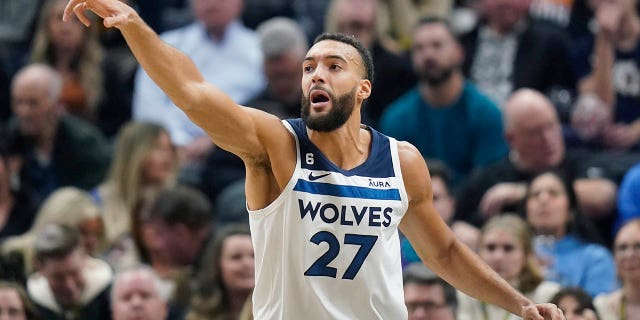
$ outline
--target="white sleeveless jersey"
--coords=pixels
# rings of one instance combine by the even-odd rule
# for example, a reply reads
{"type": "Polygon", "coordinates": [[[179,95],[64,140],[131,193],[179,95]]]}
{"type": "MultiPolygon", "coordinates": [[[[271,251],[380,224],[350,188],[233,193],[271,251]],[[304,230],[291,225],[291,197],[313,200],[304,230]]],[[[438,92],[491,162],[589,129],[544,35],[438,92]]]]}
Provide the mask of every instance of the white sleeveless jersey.
{"type": "Polygon", "coordinates": [[[408,315],[404,303],[398,225],[408,206],[408,202],[401,174],[396,141],[372,129],[372,143],[370,155],[363,164],[351,170],[343,170],[330,162],[308,138],[304,123],[299,119],[284,121],[285,126],[295,134],[298,154],[295,171],[282,193],[273,203],[261,210],[250,211],[250,224],[255,253],[256,285],[253,295],[253,310],[255,319],[341,319],[386,319],[407,319],[408,315]]]}

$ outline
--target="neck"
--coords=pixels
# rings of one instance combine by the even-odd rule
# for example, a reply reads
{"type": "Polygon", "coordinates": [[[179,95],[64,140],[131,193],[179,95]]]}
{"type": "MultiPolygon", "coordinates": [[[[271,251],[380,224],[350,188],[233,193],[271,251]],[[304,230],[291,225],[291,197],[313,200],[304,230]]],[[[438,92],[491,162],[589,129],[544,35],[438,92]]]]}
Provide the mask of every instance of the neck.
{"type": "Polygon", "coordinates": [[[342,127],[330,132],[320,132],[307,129],[309,138],[322,152],[328,159],[336,165],[345,170],[349,170],[354,168],[363,163],[369,155],[371,143],[371,136],[370,132],[361,128],[360,123],[359,108],[354,108],[353,114],[342,127]]]}
{"type": "Polygon", "coordinates": [[[216,42],[220,42],[224,39],[225,33],[228,27],[228,25],[223,26],[209,27],[207,29],[207,33],[210,39],[211,39],[216,42]]]}
{"type": "Polygon", "coordinates": [[[455,71],[446,81],[435,86],[431,86],[425,82],[420,82],[420,89],[422,97],[434,108],[451,106],[459,98],[464,86],[464,79],[462,75],[459,71],[455,71]]]}

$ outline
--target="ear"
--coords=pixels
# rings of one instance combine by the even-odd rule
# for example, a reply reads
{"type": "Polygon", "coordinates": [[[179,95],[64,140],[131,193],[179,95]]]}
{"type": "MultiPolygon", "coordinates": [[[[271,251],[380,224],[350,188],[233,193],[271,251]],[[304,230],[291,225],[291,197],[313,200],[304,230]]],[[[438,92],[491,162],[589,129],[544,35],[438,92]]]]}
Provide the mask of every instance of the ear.
{"type": "Polygon", "coordinates": [[[370,81],[366,79],[362,79],[361,81],[360,79],[360,87],[358,90],[357,95],[360,100],[364,100],[368,98],[371,94],[371,89],[372,85],[370,81]]]}

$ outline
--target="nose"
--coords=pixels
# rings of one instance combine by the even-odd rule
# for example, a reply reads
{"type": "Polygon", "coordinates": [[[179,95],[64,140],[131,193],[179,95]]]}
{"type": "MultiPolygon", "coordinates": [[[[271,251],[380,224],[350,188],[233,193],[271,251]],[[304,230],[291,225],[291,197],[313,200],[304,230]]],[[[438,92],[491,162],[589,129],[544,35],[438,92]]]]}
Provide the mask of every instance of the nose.
{"type": "Polygon", "coordinates": [[[312,82],[313,84],[320,83],[325,83],[325,76],[323,68],[319,66],[320,67],[315,68],[312,75],[312,82]]]}
{"type": "Polygon", "coordinates": [[[141,307],[143,303],[143,300],[140,294],[134,294],[131,298],[131,306],[135,308],[141,307]]]}

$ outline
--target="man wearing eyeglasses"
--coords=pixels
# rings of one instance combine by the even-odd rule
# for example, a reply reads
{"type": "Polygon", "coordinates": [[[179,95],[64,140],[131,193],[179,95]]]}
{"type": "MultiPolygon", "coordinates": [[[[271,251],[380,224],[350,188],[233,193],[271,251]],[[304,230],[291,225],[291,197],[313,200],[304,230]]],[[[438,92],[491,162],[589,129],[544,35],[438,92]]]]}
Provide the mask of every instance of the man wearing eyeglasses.
{"type": "Polygon", "coordinates": [[[405,268],[403,277],[404,289],[404,297],[408,312],[408,320],[455,320],[457,303],[456,292],[454,288],[420,263],[413,263],[405,268]]]}

